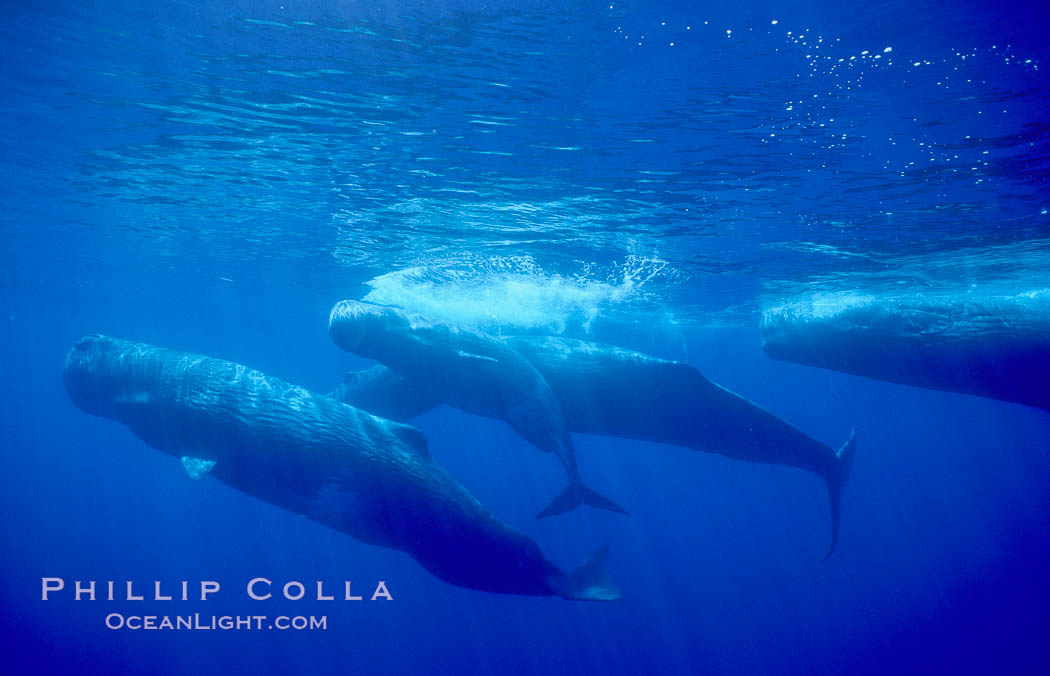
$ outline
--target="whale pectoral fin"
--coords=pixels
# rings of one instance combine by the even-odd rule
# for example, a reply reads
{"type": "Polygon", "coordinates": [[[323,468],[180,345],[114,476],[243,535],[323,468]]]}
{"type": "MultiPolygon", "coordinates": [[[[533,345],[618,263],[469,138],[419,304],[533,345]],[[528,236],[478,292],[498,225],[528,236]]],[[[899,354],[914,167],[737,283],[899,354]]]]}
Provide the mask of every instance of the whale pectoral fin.
{"type": "Polygon", "coordinates": [[[458,356],[465,359],[482,361],[499,364],[499,360],[494,358],[463,351],[462,350],[457,352],[458,356]]]}
{"type": "Polygon", "coordinates": [[[428,443],[423,433],[416,428],[405,425],[398,425],[393,431],[406,445],[413,454],[423,458],[430,458],[428,447],[428,443]]]}
{"type": "Polygon", "coordinates": [[[181,462],[189,477],[196,480],[200,479],[209,473],[216,463],[214,460],[205,460],[188,456],[182,456],[181,462]]]}

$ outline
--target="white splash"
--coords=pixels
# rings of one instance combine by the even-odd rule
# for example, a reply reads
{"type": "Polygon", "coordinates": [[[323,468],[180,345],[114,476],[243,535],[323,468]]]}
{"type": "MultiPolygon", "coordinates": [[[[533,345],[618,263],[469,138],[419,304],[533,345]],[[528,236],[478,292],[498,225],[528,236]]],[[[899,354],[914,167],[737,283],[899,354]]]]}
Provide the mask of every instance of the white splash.
{"type": "Polygon", "coordinates": [[[546,271],[530,256],[513,256],[431,263],[383,274],[366,283],[372,288],[363,299],[368,302],[394,306],[449,322],[496,331],[542,331],[560,333],[577,328],[587,331],[595,320],[630,311],[649,299],[649,285],[655,281],[673,278],[675,273],[666,262],[653,258],[629,257],[621,264],[602,266],[583,264],[577,272],[569,274],[546,271]]]}

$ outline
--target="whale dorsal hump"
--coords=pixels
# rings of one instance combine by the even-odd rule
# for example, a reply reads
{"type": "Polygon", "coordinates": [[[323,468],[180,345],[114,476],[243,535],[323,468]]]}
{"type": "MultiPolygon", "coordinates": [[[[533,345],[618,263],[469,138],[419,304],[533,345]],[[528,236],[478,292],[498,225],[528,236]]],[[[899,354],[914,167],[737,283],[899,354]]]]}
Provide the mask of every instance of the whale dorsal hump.
{"type": "Polygon", "coordinates": [[[429,459],[428,443],[423,433],[416,428],[405,425],[397,425],[393,430],[394,434],[403,441],[410,452],[419,457],[429,459]]]}

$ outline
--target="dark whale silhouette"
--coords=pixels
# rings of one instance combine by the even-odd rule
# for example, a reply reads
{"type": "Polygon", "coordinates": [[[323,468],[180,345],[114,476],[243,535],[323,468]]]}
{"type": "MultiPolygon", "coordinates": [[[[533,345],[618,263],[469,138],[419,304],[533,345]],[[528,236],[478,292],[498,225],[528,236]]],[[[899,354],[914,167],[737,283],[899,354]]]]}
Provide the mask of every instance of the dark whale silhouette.
{"type": "Polygon", "coordinates": [[[425,439],[417,429],[386,420],[229,361],[95,335],[82,338],[68,354],[62,375],[71,401],[82,410],[123,423],[148,445],[181,459],[192,477],[208,473],[231,487],[368,543],[405,551],[439,579],[460,586],[492,592],[528,595],[559,595],[568,599],[612,601],[620,596],[603,570],[604,549],[574,571],[564,572],[548,561],[529,537],[493,516],[428,455],[425,439]]]}
{"type": "MultiPolygon", "coordinates": [[[[848,476],[855,449],[855,437],[851,437],[837,452],[762,408],[711,381],[687,364],[669,361],[609,345],[557,337],[516,336],[500,339],[530,362],[544,378],[557,398],[569,431],[661,442],[716,453],[741,460],[794,466],[819,474],[827,483],[831,511],[832,537],[827,556],[834,550],[839,527],[841,489],[848,476]]],[[[379,366],[347,374],[345,381],[328,395],[391,419],[406,421],[444,403],[443,390],[423,384],[379,366]]]]}
{"type": "Polygon", "coordinates": [[[468,328],[431,320],[393,308],[344,299],[331,310],[329,329],[332,339],[342,349],[379,362],[402,375],[441,392],[441,401],[464,411],[506,421],[520,436],[541,450],[554,453],[564,465],[569,481],[568,486],[537,518],[563,513],[584,503],[625,514],[620,506],[584,485],[578,473],[574,449],[558,401],[540,373],[516,351],[494,337],[468,328]]]}
{"type": "Polygon", "coordinates": [[[764,311],[761,325],[763,348],[772,358],[806,364],[896,383],[986,397],[1050,410],[1050,292],[1001,296],[942,295],[868,296],[842,294],[816,297],[764,311]]]}

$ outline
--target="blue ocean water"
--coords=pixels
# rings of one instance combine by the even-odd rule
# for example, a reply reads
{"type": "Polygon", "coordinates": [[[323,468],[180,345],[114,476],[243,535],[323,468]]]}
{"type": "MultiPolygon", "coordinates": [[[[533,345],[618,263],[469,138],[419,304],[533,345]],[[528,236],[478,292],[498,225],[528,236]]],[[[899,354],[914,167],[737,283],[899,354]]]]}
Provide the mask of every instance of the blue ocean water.
{"type": "Polygon", "coordinates": [[[1048,413],[991,400],[901,386],[770,360],[759,347],[758,318],[764,307],[811,293],[1037,293],[1046,290],[1050,256],[1050,57],[1046,3],[932,2],[843,3],[493,2],[102,2],[8,3],[0,30],[0,242],[3,471],[0,475],[0,670],[4,673],[1046,673],[1050,666],[1048,413]],[[859,450],[845,491],[839,549],[827,562],[827,499],[820,479],[804,472],[651,443],[576,434],[583,477],[632,511],[629,518],[586,508],[539,522],[533,517],[564,484],[561,469],[499,422],[441,407],[417,420],[434,456],[496,515],[528,533],[559,566],[576,565],[601,544],[623,598],[607,605],[489,594],[443,584],[403,554],[361,543],[206,479],[191,482],[176,460],[146,446],[121,425],[74,409],[61,384],[62,359],[78,337],[94,332],[230,359],[323,394],[364,361],[339,350],[326,335],[328,311],[341,298],[363,298],[498,332],[584,336],[683,361],[835,448],[856,429],[859,450]],[[108,613],[326,615],[325,631],[114,631],[103,622],[108,613]],[[138,583],[218,580],[223,591],[207,602],[41,600],[41,577],[138,583]],[[243,585],[258,576],[367,589],[386,579],[394,602],[249,600],[243,585]]]}

